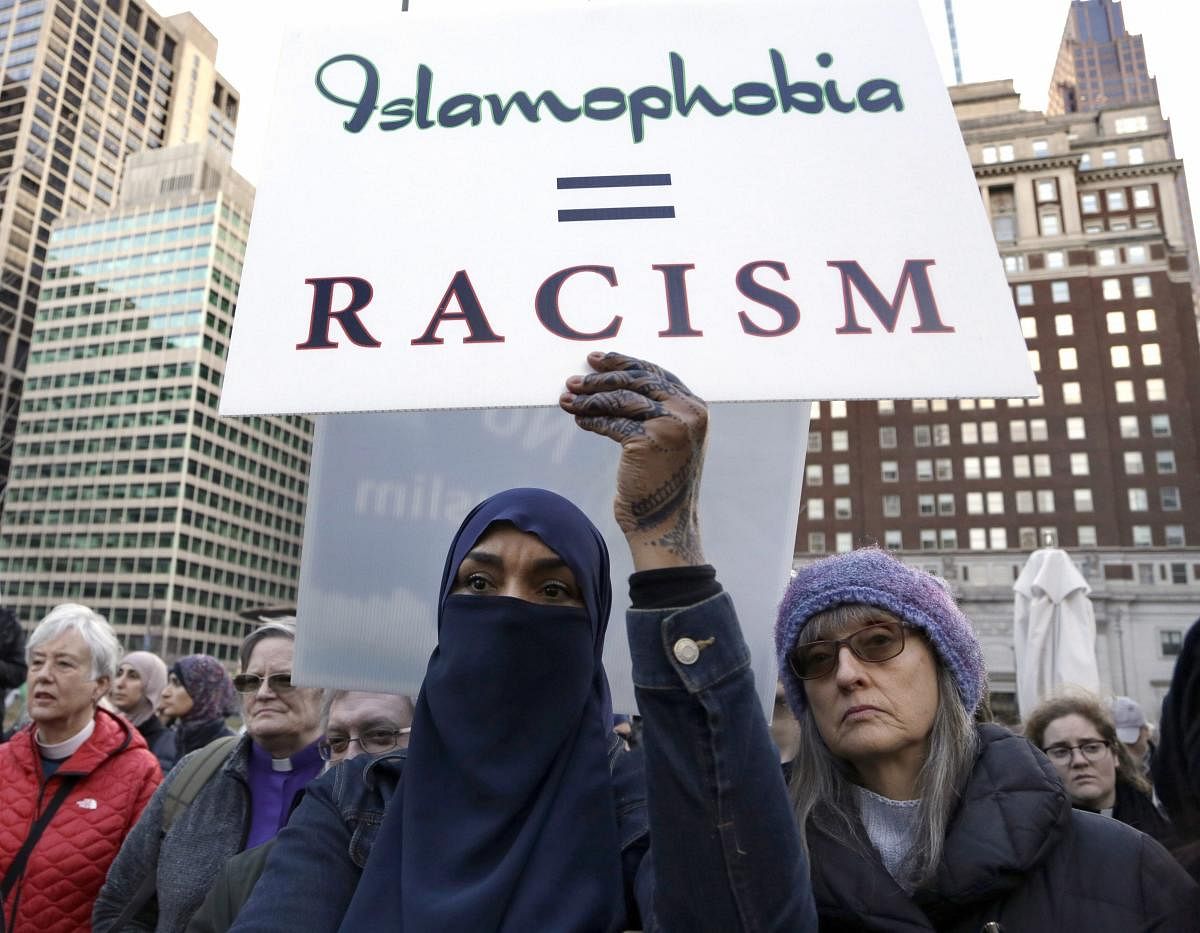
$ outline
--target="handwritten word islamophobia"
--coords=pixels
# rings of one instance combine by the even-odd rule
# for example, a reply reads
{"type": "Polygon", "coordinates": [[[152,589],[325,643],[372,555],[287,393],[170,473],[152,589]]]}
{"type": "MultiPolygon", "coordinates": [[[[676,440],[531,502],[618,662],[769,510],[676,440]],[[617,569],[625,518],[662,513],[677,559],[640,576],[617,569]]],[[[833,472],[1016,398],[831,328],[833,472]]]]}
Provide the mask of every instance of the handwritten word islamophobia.
{"type": "MultiPolygon", "coordinates": [[[[377,67],[365,57],[351,53],[334,56],[317,68],[315,84],[323,98],[354,111],[342,125],[347,132],[358,134],[368,126],[377,112],[377,128],[388,133],[415,124],[419,130],[481,125],[487,114],[495,125],[502,126],[515,112],[532,124],[540,122],[543,112],[562,124],[582,118],[606,122],[627,117],[634,144],[645,139],[647,120],[667,120],[676,115],[687,118],[696,108],[718,118],[734,111],[751,117],[777,113],[820,114],[827,109],[835,113],[901,111],[905,108],[898,83],[881,77],[863,81],[852,96],[845,98],[834,79],[791,81],[783,54],[774,49],[768,50],[774,82],[748,81],[733,86],[731,94],[720,100],[702,84],[688,85],[683,57],[674,51],[669,54],[671,88],[647,84],[628,93],[616,87],[602,86],[586,91],[576,106],[566,102],[556,91],[544,90],[534,98],[524,91],[512,92],[505,101],[498,93],[458,93],[443,99],[434,109],[434,72],[424,63],[417,67],[414,95],[380,102],[381,80],[377,67]],[[358,98],[339,97],[327,84],[326,72],[344,72],[349,67],[357,68],[358,98]]],[[[825,51],[816,57],[817,66],[829,69],[834,57],[825,51]]]]}

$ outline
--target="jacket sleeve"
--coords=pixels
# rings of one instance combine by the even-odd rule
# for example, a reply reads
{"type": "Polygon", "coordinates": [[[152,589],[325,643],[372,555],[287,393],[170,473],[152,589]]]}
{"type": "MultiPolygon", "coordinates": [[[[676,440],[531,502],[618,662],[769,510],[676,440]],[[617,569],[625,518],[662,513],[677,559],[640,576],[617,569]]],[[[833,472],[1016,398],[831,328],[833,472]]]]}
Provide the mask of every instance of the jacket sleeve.
{"type": "Polygon", "coordinates": [[[259,933],[282,930],[303,930],[307,933],[338,930],[355,891],[362,870],[350,859],[351,829],[338,810],[332,794],[338,768],[308,785],[301,802],[277,837],[260,878],[232,929],[236,933],[259,933]]]}
{"type": "MultiPolygon", "coordinates": [[[[92,920],[93,933],[107,933],[136,893],[149,873],[156,872],[162,835],[163,810],[166,791],[172,782],[169,777],[156,787],[147,778],[139,795],[139,802],[149,799],[109,869],[106,880],[94,904],[92,920]]],[[[154,929],[135,922],[124,928],[133,930],[154,929]]],[[[147,752],[147,763],[157,764],[147,752]]]]}
{"type": "Polygon", "coordinates": [[[1197,916],[1200,912],[1200,887],[1162,846],[1150,836],[1141,834],[1138,871],[1141,892],[1142,914],[1147,919],[1142,929],[1156,933],[1185,933],[1196,930],[1197,916]]]}
{"type": "Polygon", "coordinates": [[[25,655],[25,634],[15,616],[9,610],[0,610],[0,701],[4,692],[9,689],[15,689],[25,682],[27,674],[25,655]]]}
{"type": "Polygon", "coordinates": [[[818,929],[807,863],[802,853],[779,762],[757,695],[750,658],[729,595],[723,592],[683,609],[630,609],[627,619],[635,688],[644,726],[650,849],[635,884],[646,931],[805,931],[818,929]]]}

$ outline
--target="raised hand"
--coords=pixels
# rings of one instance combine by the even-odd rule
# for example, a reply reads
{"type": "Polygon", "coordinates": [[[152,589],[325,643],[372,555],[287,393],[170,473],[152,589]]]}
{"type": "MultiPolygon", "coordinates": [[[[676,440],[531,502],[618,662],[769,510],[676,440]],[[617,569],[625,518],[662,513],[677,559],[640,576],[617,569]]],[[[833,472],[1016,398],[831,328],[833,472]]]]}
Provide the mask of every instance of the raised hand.
{"type": "Polygon", "coordinates": [[[697,505],[704,455],[708,414],[706,404],[671,373],[650,362],[619,354],[596,352],[587,358],[595,373],[569,377],[559,405],[574,416],[580,428],[614,439],[622,445],[614,509],[615,516],[631,547],[636,569],[704,564],[700,538],[697,505]]]}

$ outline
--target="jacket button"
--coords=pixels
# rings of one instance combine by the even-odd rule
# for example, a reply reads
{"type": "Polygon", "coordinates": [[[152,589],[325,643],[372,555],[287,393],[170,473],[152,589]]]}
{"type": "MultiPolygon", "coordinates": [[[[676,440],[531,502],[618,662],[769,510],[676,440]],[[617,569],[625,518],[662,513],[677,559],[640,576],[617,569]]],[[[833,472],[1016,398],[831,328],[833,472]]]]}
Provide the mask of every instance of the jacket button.
{"type": "Polygon", "coordinates": [[[676,659],[681,664],[690,666],[698,660],[700,653],[700,648],[693,639],[684,637],[676,641],[673,647],[673,652],[676,659]]]}

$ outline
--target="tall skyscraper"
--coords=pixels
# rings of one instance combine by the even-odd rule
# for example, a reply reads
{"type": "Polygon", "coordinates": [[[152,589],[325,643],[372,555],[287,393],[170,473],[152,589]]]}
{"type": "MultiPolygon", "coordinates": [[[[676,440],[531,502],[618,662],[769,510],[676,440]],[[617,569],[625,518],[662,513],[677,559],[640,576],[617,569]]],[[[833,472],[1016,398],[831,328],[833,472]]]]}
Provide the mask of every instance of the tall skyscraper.
{"type": "Polygon", "coordinates": [[[0,313],[0,492],[7,479],[13,438],[51,226],[64,212],[103,209],[112,204],[123,157],[132,152],[185,142],[210,140],[231,151],[239,96],[214,69],[217,42],[190,13],[164,18],[138,0],[0,0],[0,313]]]}
{"type": "Polygon", "coordinates": [[[237,614],[244,608],[295,602],[312,423],[302,418],[218,418],[217,407],[254,194],[215,144],[194,143],[128,156],[118,202],[111,209],[73,215],[53,226],[0,531],[0,584],[5,604],[30,623],[61,601],[80,600],[108,616],[128,647],[149,646],[169,657],[202,651],[230,661],[250,624],[237,614]]]}
{"type": "Polygon", "coordinates": [[[1149,74],[1141,35],[1129,34],[1125,28],[1120,0],[1072,0],[1049,90],[1048,115],[1094,111],[1123,105],[1158,100],[1156,80],[1149,74]]]}
{"type": "Polygon", "coordinates": [[[1035,399],[942,399],[815,403],[810,428],[803,504],[796,543],[797,561],[873,543],[896,550],[905,560],[943,575],[955,585],[984,642],[997,708],[1013,712],[1012,585],[1030,551],[1047,544],[1065,547],[1086,571],[1099,624],[1101,673],[1106,687],[1151,705],[1161,700],[1183,633],[1198,611],[1200,575],[1200,346],[1193,308],[1185,208],[1179,195],[1183,164],[1174,157],[1168,126],[1154,101],[1058,117],[1021,110],[1011,80],[953,86],[950,93],[1006,272],[1041,394],[1035,399]]]}

